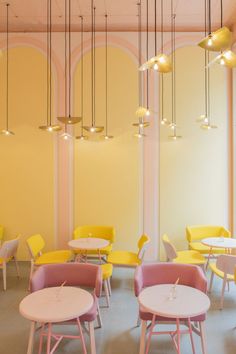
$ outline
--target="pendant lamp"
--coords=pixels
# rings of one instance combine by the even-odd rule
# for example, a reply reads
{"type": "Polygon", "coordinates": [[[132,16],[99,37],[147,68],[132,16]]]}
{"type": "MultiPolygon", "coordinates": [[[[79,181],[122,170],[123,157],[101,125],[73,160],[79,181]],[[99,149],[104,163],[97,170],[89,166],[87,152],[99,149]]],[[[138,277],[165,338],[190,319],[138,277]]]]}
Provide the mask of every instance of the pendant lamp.
{"type": "Polygon", "coordinates": [[[153,69],[161,73],[168,73],[172,70],[172,66],[170,58],[165,54],[164,55],[163,44],[163,36],[164,32],[163,25],[163,0],[161,0],[161,52],[162,53],[158,54],[157,49],[157,0],[155,0],[154,6],[155,6],[154,12],[155,16],[155,56],[154,56],[141,66],[140,65],[140,70],[144,70],[153,69]]]}
{"type": "Polygon", "coordinates": [[[6,17],[7,21],[6,36],[6,42],[7,40],[6,47],[6,90],[6,128],[1,131],[1,134],[6,136],[13,135],[14,135],[14,132],[10,131],[9,128],[9,8],[10,4],[8,2],[6,5],[6,17]]]}
{"type": "Polygon", "coordinates": [[[42,130],[50,132],[56,132],[61,130],[61,126],[56,124],[52,124],[52,0],[47,0],[47,121],[46,125],[38,127],[42,130]]]}
{"type": "Polygon", "coordinates": [[[88,136],[84,135],[83,132],[83,119],[84,115],[83,108],[83,93],[84,87],[83,83],[84,73],[84,67],[83,63],[84,59],[83,40],[83,34],[84,30],[83,25],[83,16],[80,16],[81,22],[81,119],[82,117],[81,124],[81,134],[78,136],[76,136],[76,139],[83,140],[87,140],[88,138],[88,136]]]}
{"type": "Polygon", "coordinates": [[[106,85],[105,83],[106,99],[106,118],[105,131],[105,135],[101,137],[104,138],[106,140],[112,139],[113,137],[113,136],[108,134],[108,31],[107,20],[108,16],[106,13],[105,18],[105,77],[106,85]]]}
{"type": "Polygon", "coordinates": [[[73,137],[67,132],[67,125],[73,125],[80,122],[82,118],[77,116],[72,116],[71,111],[71,85],[72,87],[71,79],[72,75],[71,70],[71,0],[65,0],[65,24],[64,28],[65,40],[65,115],[57,118],[59,121],[65,124],[65,131],[61,136],[66,140],[67,140],[73,137]],[[67,29],[67,18],[68,17],[68,32],[67,29]],[[67,9],[67,7],[69,11],[68,16],[67,16],[67,9]],[[67,37],[68,39],[68,46],[67,43],[67,37]]]}
{"type": "Polygon", "coordinates": [[[176,14],[174,12],[173,4],[173,0],[171,0],[171,37],[172,57],[172,74],[171,72],[172,78],[172,117],[171,122],[169,126],[173,132],[173,133],[169,138],[173,140],[177,140],[178,139],[182,137],[177,135],[176,113],[176,49],[175,42],[176,38],[175,27],[176,14]]]}
{"type": "MultiPolygon", "coordinates": [[[[147,114],[147,108],[143,107],[142,84],[142,74],[139,70],[138,73],[138,80],[139,86],[138,84],[139,96],[139,106],[135,113],[136,117],[138,118],[138,122],[133,123],[133,126],[138,127],[139,127],[139,129],[138,133],[133,136],[140,138],[143,136],[145,136],[142,132],[142,128],[148,127],[149,126],[149,122],[144,120],[146,119],[144,118],[147,114]]],[[[138,41],[139,61],[139,67],[141,64],[141,59],[142,43],[141,24],[142,26],[141,19],[141,1],[137,3],[138,11],[138,41]]]]}
{"type": "MultiPolygon", "coordinates": [[[[203,40],[202,39],[198,45],[202,48],[210,51],[214,51],[216,52],[223,51],[230,48],[233,38],[232,33],[227,27],[223,26],[222,21],[221,19],[221,28],[213,32],[211,32],[211,0],[208,0],[208,4],[209,12],[208,10],[209,22],[209,33],[203,40]]],[[[222,6],[221,4],[221,8],[222,10],[222,6]]]]}
{"type": "Polygon", "coordinates": [[[96,88],[95,84],[96,72],[96,65],[95,38],[95,21],[96,9],[94,6],[94,2],[95,1],[91,0],[91,19],[92,17],[91,24],[91,112],[92,123],[91,126],[82,126],[84,127],[82,128],[91,133],[99,133],[103,131],[105,127],[101,126],[96,126],[95,116],[96,108],[96,99],[95,94],[96,88]]]}

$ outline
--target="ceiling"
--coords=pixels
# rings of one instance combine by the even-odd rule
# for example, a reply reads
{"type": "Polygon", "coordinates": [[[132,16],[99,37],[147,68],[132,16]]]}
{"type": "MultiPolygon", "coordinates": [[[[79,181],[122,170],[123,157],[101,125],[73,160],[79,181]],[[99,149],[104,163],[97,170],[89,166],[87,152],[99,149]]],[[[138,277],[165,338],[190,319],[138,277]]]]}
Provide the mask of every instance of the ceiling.
{"type": "MultiPolygon", "coordinates": [[[[137,0],[93,0],[96,7],[96,28],[99,32],[104,30],[104,16],[107,11],[108,14],[109,31],[136,31],[137,27],[137,0]]],[[[37,32],[46,30],[46,8],[47,0],[9,0],[10,6],[10,31],[19,32],[37,32]]],[[[176,17],[176,31],[202,31],[204,28],[204,0],[173,0],[174,2],[176,17]]],[[[90,10],[91,3],[90,0],[71,0],[72,16],[72,31],[80,31],[80,21],[79,16],[83,14],[84,18],[85,30],[90,32],[90,25],[91,21],[90,10]]],[[[64,11],[64,6],[65,0],[52,0],[52,9],[53,31],[63,31],[64,11]]],[[[224,14],[224,24],[230,27],[236,20],[236,0],[223,0],[224,14]]],[[[211,0],[212,6],[212,28],[215,29],[220,26],[220,0],[211,0]]],[[[6,25],[6,0],[0,0],[0,31],[5,31],[6,25]]],[[[170,0],[164,0],[164,17],[165,31],[170,30],[170,0]]],[[[150,30],[154,29],[154,0],[149,0],[150,26],[150,30]]],[[[143,21],[143,28],[145,31],[146,11],[146,0],[142,0],[143,21]]],[[[160,16],[160,0],[157,0],[158,8],[157,20],[159,28],[160,16]]]]}

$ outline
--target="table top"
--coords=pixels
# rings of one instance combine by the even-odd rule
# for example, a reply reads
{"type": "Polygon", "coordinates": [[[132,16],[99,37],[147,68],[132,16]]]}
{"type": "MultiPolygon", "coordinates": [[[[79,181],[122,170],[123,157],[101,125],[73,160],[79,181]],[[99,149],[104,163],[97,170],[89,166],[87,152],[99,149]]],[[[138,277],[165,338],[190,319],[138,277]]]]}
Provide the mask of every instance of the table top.
{"type": "Polygon", "coordinates": [[[210,301],[207,295],[199,290],[194,288],[182,285],[176,285],[175,295],[173,290],[174,284],[162,284],[145,288],[140,294],[138,298],[139,304],[147,311],[160,316],[172,318],[187,318],[194,317],[200,315],[204,313],[209,309],[210,305],[210,301]]]}
{"type": "Polygon", "coordinates": [[[209,237],[211,238],[206,238],[201,241],[201,243],[207,246],[217,248],[236,248],[236,239],[227,237],[209,237]]]}
{"type": "Polygon", "coordinates": [[[109,241],[104,239],[92,237],[88,237],[86,238],[80,238],[72,240],[69,241],[68,244],[71,248],[77,249],[90,250],[96,249],[98,250],[108,246],[109,245],[109,241]]]}
{"type": "Polygon", "coordinates": [[[40,322],[44,323],[49,322],[60,322],[70,320],[78,317],[84,314],[89,311],[93,304],[94,300],[92,295],[88,291],[74,287],[65,286],[61,287],[55,287],[45,288],[38,291],[32,293],[25,297],[21,302],[19,306],[19,310],[22,316],[32,321],[40,322]]]}

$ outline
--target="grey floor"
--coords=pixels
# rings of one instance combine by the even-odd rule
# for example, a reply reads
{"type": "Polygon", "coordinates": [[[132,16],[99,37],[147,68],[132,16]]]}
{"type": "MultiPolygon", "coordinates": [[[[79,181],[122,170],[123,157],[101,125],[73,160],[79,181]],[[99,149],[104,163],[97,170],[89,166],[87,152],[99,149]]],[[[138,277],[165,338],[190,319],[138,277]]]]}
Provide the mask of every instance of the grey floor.
{"type": "MultiPolygon", "coordinates": [[[[100,299],[103,324],[102,329],[96,329],[96,338],[97,354],[138,354],[140,329],[135,326],[137,317],[137,312],[138,308],[136,299],[133,293],[133,269],[114,269],[112,281],[112,289],[111,306],[109,309],[105,307],[105,298],[100,299]]],[[[20,316],[18,311],[18,307],[21,300],[27,293],[27,282],[29,270],[29,265],[26,263],[20,263],[21,276],[20,281],[16,278],[14,265],[10,264],[8,268],[7,281],[7,291],[3,292],[0,278],[0,354],[21,354],[26,353],[29,330],[29,322],[20,316]]],[[[220,290],[221,282],[216,279],[211,297],[211,307],[208,313],[206,324],[206,330],[208,354],[236,354],[236,286],[232,283],[230,292],[226,292],[224,309],[220,312],[219,307],[220,290]]],[[[175,353],[172,341],[169,336],[164,335],[153,338],[150,351],[150,354],[168,354],[175,353]]],[[[79,340],[63,340],[55,353],[68,354],[82,353],[79,340]]],[[[192,353],[188,334],[181,337],[181,344],[182,354],[187,354],[192,353]]],[[[197,354],[201,354],[199,337],[194,336],[197,354]]],[[[37,353],[38,338],[36,337],[34,349],[34,353],[37,353]]],[[[72,327],[68,329],[76,333],[75,327],[72,327]]]]}

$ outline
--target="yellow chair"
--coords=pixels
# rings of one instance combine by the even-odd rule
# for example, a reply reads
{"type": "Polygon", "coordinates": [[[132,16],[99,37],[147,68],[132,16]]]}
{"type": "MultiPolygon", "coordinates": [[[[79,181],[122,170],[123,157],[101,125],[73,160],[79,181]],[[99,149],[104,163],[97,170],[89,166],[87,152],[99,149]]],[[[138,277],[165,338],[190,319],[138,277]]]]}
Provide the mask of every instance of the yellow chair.
{"type": "Polygon", "coordinates": [[[206,259],[199,252],[191,250],[177,251],[176,250],[174,246],[170,241],[167,235],[165,233],[162,237],[162,239],[167,258],[167,261],[170,261],[175,263],[190,264],[198,265],[203,267],[206,261],[206,259]]]}
{"type": "MultiPolygon", "coordinates": [[[[189,248],[190,250],[194,250],[199,252],[202,254],[208,254],[210,249],[210,248],[202,244],[200,241],[205,238],[214,237],[231,237],[231,233],[228,230],[221,226],[187,226],[186,229],[186,237],[189,244],[189,248]]],[[[225,250],[220,248],[213,248],[212,251],[213,254],[220,254],[225,253],[225,250]]]]}
{"type": "MultiPolygon", "coordinates": [[[[112,246],[115,240],[115,231],[114,227],[108,226],[80,226],[75,229],[73,233],[73,239],[75,239],[89,237],[101,238],[109,241],[110,244],[106,247],[100,250],[100,254],[106,257],[110,254],[112,250],[112,246]]],[[[95,255],[97,254],[97,250],[90,250],[88,255],[95,255]]]]}
{"type": "Polygon", "coordinates": [[[18,278],[19,276],[19,270],[16,256],[19,243],[19,237],[16,238],[11,240],[9,240],[4,242],[0,249],[0,268],[2,268],[3,274],[3,287],[5,291],[6,289],[6,266],[9,261],[14,260],[15,262],[16,269],[18,278]]]}
{"type": "Polygon", "coordinates": [[[44,264],[48,264],[65,263],[69,261],[73,258],[73,253],[69,250],[59,250],[42,253],[43,250],[45,246],[45,242],[43,238],[40,234],[35,234],[26,240],[29,251],[31,258],[30,281],[33,274],[35,268],[44,264]]]}
{"type": "Polygon", "coordinates": [[[4,230],[4,228],[1,224],[0,227],[0,247],[3,240],[4,230]]]}
{"type": "Polygon", "coordinates": [[[138,243],[138,251],[137,253],[126,251],[114,251],[108,256],[107,261],[115,266],[134,267],[135,267],[141,264],[145,253],[148,246],[150,242],[150,238],[146,235],[144,234],[139,238],[138,243]]]}
{"type": "Polygon", "coordinates": [[[111,288],[110,279],[112,275],[113,269],[113,268],[112,264],[106,263],[101,265],[102,271],[103,282],[105,293],[107,305],[108,308],[110,305],[109,297],[111,296],[111,288]]]}

